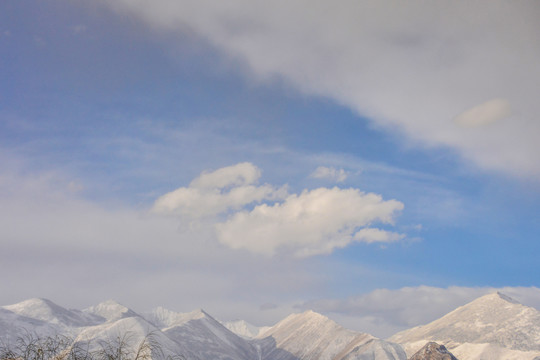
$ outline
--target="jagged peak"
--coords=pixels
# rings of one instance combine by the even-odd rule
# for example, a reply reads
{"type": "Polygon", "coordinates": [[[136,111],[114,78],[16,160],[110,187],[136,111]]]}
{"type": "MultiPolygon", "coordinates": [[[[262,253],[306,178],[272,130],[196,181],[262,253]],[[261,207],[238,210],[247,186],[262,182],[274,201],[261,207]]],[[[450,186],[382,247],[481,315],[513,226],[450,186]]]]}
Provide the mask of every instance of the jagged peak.
{"type": "Polygon", "coordinates": [[[123,305],[114,300],[110,299],[102,302],[96,305],[83,310],[84,312],[89,313],[100,316],[104,318],[109,321],[112,320],[117,320],[121,318],[129,317],[138,316],[134,311],[123,305]]]}
{"type": "Polygon", "coordinates": [[[292,327],[293,328],[299,328],[304,327],[305,329],[307,324],[309,328],[310,327],[315,327],[320,328],[324,325],[328,325],[337,329],[344,329],[339,325],[332,320],[325,316],[312,310],[308,310],[301,313],[292,314],[288,316],[279,322],[275,325],[269,328],[265,331],[259,334],[258,337],[262,337],[279,329],[292,327]]]}
{"type": "Polygon", "coordinates": [[[190,312],[184,313],[180,313],[176,312],[163,308],[155,308],[153,311],[153,317],[154,322],[156,322],[158,326],[165,328],[170,328],[185,324],[186,323],[192,321],[205,319],[216,323],[220,323],[202,309],[197,309],[190,312]]]}
{"type": "Polygon", "coordinates": [[[190,312],[182,314],[185,319],[191,320],[195,320],[208,317],[212,318],[209,314],[202,309],[197,309],[190,312]]]}
{"type": "Polygon", "coordinates": [[[445,346],[432,341],[429,342],[411,357],[409,360],[458,360],[451,352],[449,352],[445,346]]]}

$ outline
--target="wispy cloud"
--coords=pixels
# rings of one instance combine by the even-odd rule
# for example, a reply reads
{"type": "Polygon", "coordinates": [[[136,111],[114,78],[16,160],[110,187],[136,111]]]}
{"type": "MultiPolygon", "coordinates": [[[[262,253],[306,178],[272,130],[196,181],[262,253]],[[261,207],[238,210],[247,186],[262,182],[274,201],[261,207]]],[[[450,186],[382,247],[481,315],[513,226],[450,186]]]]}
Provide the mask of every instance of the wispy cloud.
{"type": "Polygon", "coordinates": [[[466,159],[480,167],[526,177],[538,177],[540,173],[540,159],[533,155],[539,152],[536,136],[540,131],[540,106],[535,96],[539,91],[540,51],[536,45],[538,31],[537,4],[533,2],[513,3],[502,1],[471,3],[442,2],[428,3],[418,1],[403,3],[374,1],[360,2],[348,1],[339,6],[329,6],[327,1],[297,1],[266,3],[244,1],[208,6],[202,2],[158,0],[151,3],[117,0],[109,3],[120,11],[127,11],[140,17],[153,26],[171,31],[183,31],[186,26],[208,39],[225,54],[245,62],[254,77],[263,81],[278,75],[305,93],[330,97],[368,117],[379,127],[406,137],[410,143],[422,146],[444,146],[453,148],[466,159]],[[457,125],[451,120],[467,109],[472,109],[458,118],[460,123],[475,124],[491,122],[492,126],[483,128],[481,135],[467,127],[457,125]],[[512,104],[512,113],[508,112],[508,104],[512,104]],[[493,121],[505,117],[505,121],[493,121]]]}
{"type": "Polygon", "coordinates": [[[485,102],[465,111],[456,117],[454,120],[459,126],[472,128],[487,125],[503,119],[511,115],[511,107],[508,101],[504,99],[494,99],[489,101],[485,102]]]}

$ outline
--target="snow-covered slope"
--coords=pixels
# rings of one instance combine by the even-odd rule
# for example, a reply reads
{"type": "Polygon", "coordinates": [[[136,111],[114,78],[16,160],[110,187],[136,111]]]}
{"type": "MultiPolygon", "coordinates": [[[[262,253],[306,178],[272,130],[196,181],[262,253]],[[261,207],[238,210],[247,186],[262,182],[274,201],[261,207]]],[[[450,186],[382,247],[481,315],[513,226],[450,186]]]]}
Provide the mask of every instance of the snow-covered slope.
{"type": "Polygon", "coordinates": [[[243,320],[235,320],[237,321],[221,322],[225,327],[234,333],[242,337],[250,339],[257,337],[260,334],[266,331],[271,327],[267,326],[263,327],[258,327],[251,324],[243,320]]]}
{"type": "Polygon", "coordinates": [[[141,314],[145,319],[159,328],[164,328],[169,327],[176,323],[181,323],[185,317],[189,317],[188,314],[175,312],[162,307],[157,307],[150,312],[141,314]]]}
{"type": "Polygon", "coordinates": [[[28,335],[29,331],[37,336],[43,337],[62,332],[59,326],[40,320],[19,315],[9,310],[0,307],[0,339],[1,343],[15,343],[17,339],[28,335]]]}
{"type": "Polygon", "coordinates": [[[303,313],[291,315],[258,336],[262,359],[283,360],[301,359],[308,360],[374,359],[406,359],[405,353],[399,345],[389,343],[364,333],[358,333],[344,328],[322,315],[311,311],[307,311],[303,313]]]}
{"type": "Polygon", "coordinates": [[[198,359],[205,360],[247,359],[245,360],[258,359],[257,353],[255,347],[249,342],[230,331],[220,323],[201,309],[187,314],[178,314],[177,321],[173,323],[168,327],[162,329],[163,333],[171,339],[180,343],[186,348],[198,359]]]}
{"type": "Polygon", "coordinates": [[[3,306],[3,308],[17,314],[25,317],[43,321],[55,325],[61,325],[69,327],[81,327],[94,325],[100,323],[103,319],[92,314],[88,314],[78,310],[68,310],[46,299],[37,298],[33,298],[13,305],[3,306]]]}
{"type": "Polygon", "coordinates": [[[16,304],[0,307],[0,338],[4,341],[12,342],[19,338],[28,336],[47,337],[62,334],[73,338],[87,326],[92,326],[104,321],[103,318],[77,310],[68,310],[46,299],[33,298],[16,304]]]}
{"type": "Polygon", "coordinates": [[[79,334],[75,341],[84,348],[94,351],[113,349],[121,345],[125,349],[133,354],[145,343],[152,344],[151,348],[153,358],[162,358],[173,357],[180,354],[188,356],[190,352],[180,344],[169,338],[155,327],[138,315],[133,317],[125,317],[115,321],[109,321],[105,323],[87,328],[79,334]]]}
{"type": "Polygon", "coordinates": [[[428,341],[435,341],[445,345],[457,357],[462,360],[483,359],[532,359],[536,356],[540,356],[540,312],[533,308],[525,306],[510,298],[500,293],[494,293],[479,298],[426,325],[409,329],[392,336],[389,340],[403,345],[408,354],[414,353],[428,341]]]}
{"type": "Polygon", "coordinates": [[[113,300],[108,300],[83,310],[84,313],[100,317],[107,321],[115,321],[123,318],[134,317],[140,316],[132,310],[121,304],[113,300]]]}

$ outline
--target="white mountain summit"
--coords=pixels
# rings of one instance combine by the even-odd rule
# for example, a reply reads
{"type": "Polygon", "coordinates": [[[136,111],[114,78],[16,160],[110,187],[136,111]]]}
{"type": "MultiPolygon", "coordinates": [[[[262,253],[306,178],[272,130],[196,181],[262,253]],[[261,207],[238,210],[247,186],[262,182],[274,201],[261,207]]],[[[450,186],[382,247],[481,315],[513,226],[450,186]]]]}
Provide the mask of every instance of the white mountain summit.
{"type": "Polygon", "coordinates": [[[540,354],[540,311],[524,305],[501,293],[493,293],[479,298],[426,325],[403,331],[393,336],[388,340],[402,344],[409,356],[420,348],[428,341],[433,341],[445,345],[459,360],[492,359],[516,360],[533,359],[540,354]]]}
{"type": "Polygon", "coordinates": [[[100,323],[101,319],[95,315],[89,314],[79,310],[68,310],[46,299],[36,298],[32,298],[13,305],[3,306],[2,308],[24,317],[43,321],[51,324],[72,327],[82,327],[100,323]]]}
{"type": "Polygon", "coordinates": [[[119,303],[113,300],[108,300],[83,310],[83,312],[91,314],[102,317],[108,321],[113,321],[118,320],[124,318],[138,316],[134,311],[119,303]]]}
{"type": "Polygon", "coordinates": [[[261,334],[257,338],[261,340],[260,345],[263,358],[275,360],[312,359],[333,359],[337,360],[354,359],[401,359],[406,360],[406,354],[400,346],[374,337],[368,334],[355,332],[344,328],[328,318],[313,311],[307,311],[303,313],[291,315],[261,334]]]}

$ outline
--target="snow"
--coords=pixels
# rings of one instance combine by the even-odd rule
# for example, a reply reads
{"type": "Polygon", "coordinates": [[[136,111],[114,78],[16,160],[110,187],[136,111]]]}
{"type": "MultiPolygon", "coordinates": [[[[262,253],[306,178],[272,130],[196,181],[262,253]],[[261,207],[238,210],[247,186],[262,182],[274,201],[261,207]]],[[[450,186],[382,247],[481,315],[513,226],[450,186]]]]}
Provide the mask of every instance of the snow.
{"type": "Polygon", "coordinates": [[[50,300],[38,298],[33,298],[13,305],[3,306],[3,308],[19,315],[29,318],[46,322],[51,324],[75,327],[87,326],[99,323],[100,319],[92,315],[85,314],[85,313],[78,310],[69,310],[57,305],[50,300]]]}
{"type": "Polygon", "coordinates": [[[113,300],[108,300],[97,305],[83,310],[83,312],[99,316],[109,321],[113,321],[128,317],[138,316],[135,312],[113,300]]]}
{"type": "Polygon", "coordinates": [[[228,329],[238,335],[245,338],[252,339],[256,337],[266,331],[270,328],[269,326],[259,327],[253,325],[243,320],[235,320],[237,321],[223,322],[221,323],[228,329]]]}
{"type": "Polygon", "coordinates": [[[152,339],[159,344],[165,356],[181,354],[189,359],[212,360],[405,360],[431,340],[446,346],[459,360],[530,360],[540,357],[540,312],[517,302],[503,294],[495,293],[480,298],[455,310],[434,322],[396,334],[387,341],[376,338],[368,334],[348,330],[322,315],[312,311],[291,315],[271,327],[262,330],[242,320],[223,324],[201,309],[186,313],[179,313],[160,307],[143,316],[114,301],[110,300],[84,310],[68,310],[45,299],[30,299],[16,304],[0,307],[0,341],[12,342],[29,331],[41,337],[63,334],[91,347],[95,347],[124,335],[128,336],[131,345],[136,346],[151,334],[152,339]]]}
{"type": "Polygon", "coordinates": [[[300,314],[294,314],[289,316],[257,337],[262,340],[273,343],[274,347],[269,349],[262,346],[264,357],[275,360],[295,359],[297,358],[309,360],[352,359],[406,359],[405,353],[400,346],[376,338],[368,334],[355,332],[344,328],[328,318],[311,310],[300,314]]]}
{"type": "Polygon", "coordinates": [[[159,344],[164,356],[184,355],[187,359],[212,360],[277,360],[376,359],[380,360],[405,359],[405,354],[400,347],[369,335],[346,330],[329,319],[312,311],[292,315],[264,332],[264,336],[260,335],[261,331],[244,321],[235,322],[236,330],[252,331],[252,335],[259,334],[255,339],[239,336],[201,309],[186,313],[179,313],[160,307],[143,316],[111,299],[81,311],[65,309],[46,299],[30,299],[17,304],[0,307],[0,340],[12,341],[30,331],[41,337],[63,334],[74,338],[76,342],[92,350],[99,349],[102,344],[113,344],[124,339],[134,350],[149,336],[159,344]]]}
{"type": "Polygon", "coordinates": [[[414,353],[428,341],[434,341],[444,345],[458,358],[464,360],[487,359],[532,359],[536,356],[540,356],[540,312],[534,308],[528,307],[501,293],[493,293],[479,298],[426,325],[403,331],[393,336],[389,340],[402,344],[408,355],[414,353]]]}

